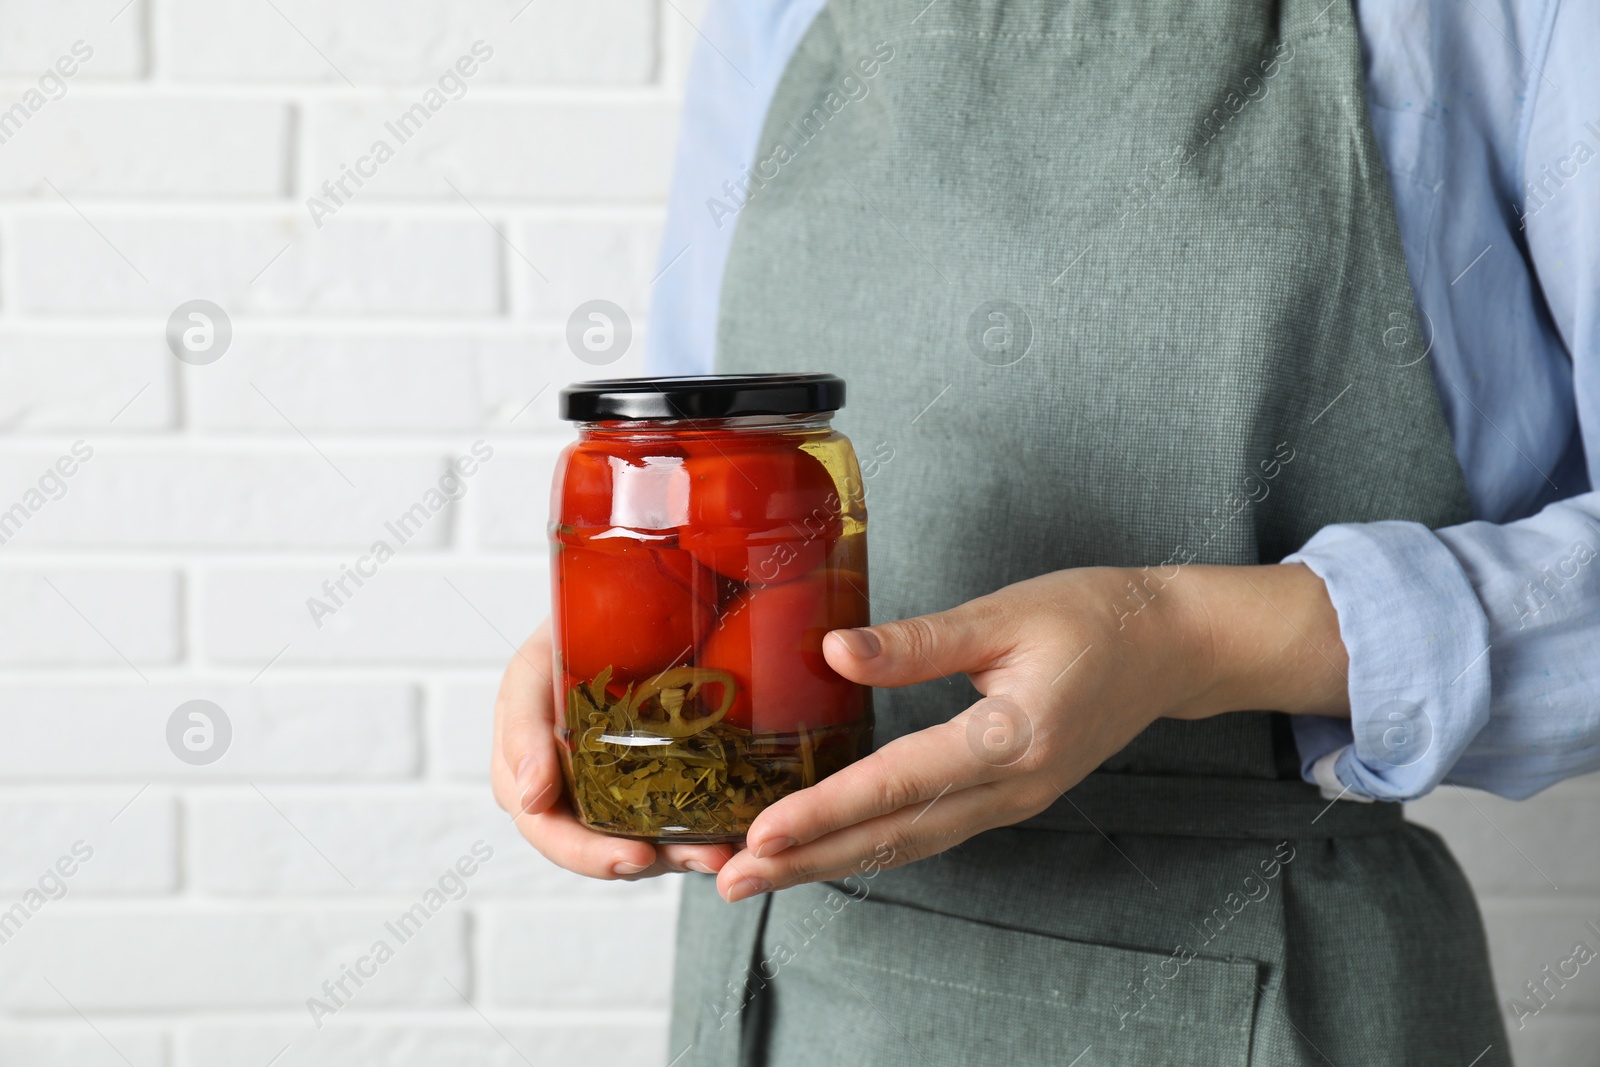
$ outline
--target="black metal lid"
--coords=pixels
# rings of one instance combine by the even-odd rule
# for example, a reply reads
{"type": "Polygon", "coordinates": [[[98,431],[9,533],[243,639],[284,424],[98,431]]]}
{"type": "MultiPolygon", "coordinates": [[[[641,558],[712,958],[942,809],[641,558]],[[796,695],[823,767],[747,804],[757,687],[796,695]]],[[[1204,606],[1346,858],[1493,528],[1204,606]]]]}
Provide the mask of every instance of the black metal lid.
{"type": "Polygon", "coordinates": [[[773,373],[745,375],[718,375],[629,378],[574,383],[560,392],[560,418],[573,421],[705,419],[750,415],[784,415],[836,411],[845,404],[845,381],[835,375],[815,373],[773,373]]]}

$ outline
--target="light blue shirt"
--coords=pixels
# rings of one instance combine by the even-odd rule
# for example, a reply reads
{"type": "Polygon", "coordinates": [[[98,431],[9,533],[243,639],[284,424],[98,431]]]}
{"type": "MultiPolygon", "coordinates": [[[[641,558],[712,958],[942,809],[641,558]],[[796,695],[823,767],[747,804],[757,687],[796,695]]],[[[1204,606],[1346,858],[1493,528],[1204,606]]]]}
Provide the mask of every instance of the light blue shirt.
{"type": "MultiPolygon", "coordinates": [[[[1600,50],[1600,3],[1586,0],[1356,0],[1370,115],[1391,177],[1405,252],[1430,362],[1474,509],[1475,521],[1435,531],[1404,521],[1329,526],[1285,561],[1302,561],[1326,581],[1349,653],[1350,720],[1294,717],[1304,776],[1333,798],[1405,800],[1449,781],[1519,798],[1600,766],[1600,493],[1591,491],[1588,471],[1600,469],[1600,50]]],[[[713,365],[720,289],[741,191],[778,79],[824,0],[712,0],[691,69],[648,337],[646,367],[657,374],[709,373],[713,365]]]]}

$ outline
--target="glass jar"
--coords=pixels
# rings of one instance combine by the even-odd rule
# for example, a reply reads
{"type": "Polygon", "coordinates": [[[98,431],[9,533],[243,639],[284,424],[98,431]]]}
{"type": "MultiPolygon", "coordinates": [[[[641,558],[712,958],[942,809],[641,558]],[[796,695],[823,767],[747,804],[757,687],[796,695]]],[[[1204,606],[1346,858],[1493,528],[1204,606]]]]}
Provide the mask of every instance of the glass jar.
{"type": "Polygon", "coordinates": [[[597,831],[660,842],[738,842],[764,807],[856,761],[871,748],[871,690],[842,678],[826,664],[820,646],[827,631],[869,624],[865,511],[861,476],[851,443],[829,423],[844,399],[844,381],[829,374],[784,374],[627,379],[575,384],[561,394],[561,417],[578,423],[578,440],[562,451],[552,493],[553,629],[560,701],[557,734],[570,801],[580,822],[597,831]]]}

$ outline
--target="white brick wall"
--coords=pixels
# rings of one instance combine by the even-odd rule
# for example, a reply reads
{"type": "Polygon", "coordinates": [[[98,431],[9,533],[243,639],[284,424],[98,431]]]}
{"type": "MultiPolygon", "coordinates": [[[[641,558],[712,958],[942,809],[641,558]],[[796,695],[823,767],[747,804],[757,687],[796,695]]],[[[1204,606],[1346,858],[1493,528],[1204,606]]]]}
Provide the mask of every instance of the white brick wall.
{"type": "MultiPolygon", "coordinates": [[[[704,3],[685,0],[388,0],[57,0],[49,4],[0,0],[0,111],[82,39],[94,54],[0,150],[0,514],[79,440],[94,454],[0,546],[0,912],[34,893],[39,906],[0,945],[0,1065],[246,1067],[345,1064],[662,1064],[674,884],[595,884],[555,870],[521,844],[485,787],[491,703],[509,649],[547,609],[543,528],[551,464],[567,430],[553,418],[555,389],[595,370],[567,353],[561,331],[573,306],[599,296],[623,304],[643,331],[681,80],[704,3]],[[304,607],[479,439],[495,448],[460,500],[438,514],[319,628],[304,607]],[[319,227],[305,206],[480,38],[495,50],[453,99],[319,227]],[[480,840],[494,857],[319,1030],[304,1007],[480,840]],[[163,342],[168,314],[196,297],[220,303],[233,322],[232,348],[211,366],[180,365],[163,342]],[[188,700],[208,700],[225,710],[233,738],[220,761],[193,767],[167,749],[168,717],[188,700]]],[[[1499,983],[1509,996],[1600,918],[1600,856],[1584,830],[1600,812],[1600,782],[1576,782],[1522,805],[1448,791],[1416,808],[1461,855],[1485,901],[1499,983]]],[[[1587,971],[1515,1038],[1524,1064],[1583,1063],[1600,1034],[1600,978],[1587,971]]],[[[637,370],[635,348],[609,371],[637,370]]]]}
{"type": "Polygon", "coordinates": [[[607,372],[637,371],[689,37],[682,16],[657,0],[398,0],[132,0],[64,0],[44,6],[0,0],[0,112],[82,39],[94,54],[0,149],[0,516],[80,441],[93,455],[0,541],[0,1000],[0,1065],[202,1067],[320,1064],[645,1064],[662,1061],[674,883],[598,884],[561,872],[524,845],[488,795],[486,775],[492,695],[511,649],[548,609],[543,525],[552,460],[568,429],[553,416],[557,389],[597,371],[566,351],[564,321],[578,303],[601,296],[624,305],[637,327],[633,349],[607,372]],[[481,38],[494,50],[452,100],[319,227],[305,204],[481,38]],[[494,851],[450,901],[319,1030],[305,1004],[361,956],[477,842],[494,851]],[[304,604],[370,548],[477,441],[494,457],[320,628],[304,604]],[[165,347],[167,316],[191,298],[222,305],[234,328],[230,350],[211,366],[183,365],[165,347]],[[194,699],[222,707],[233,735],[222,759],[200,767],[177,760],[165,740],[173,709],[194,699]],[[625,937],[653,948],[620,995],[606,996],[603,967],[625,937]],[[20,927],[3,913],[31,898],[20,927]],[[599,954],[574,939],[599,930],[599,954]]]}

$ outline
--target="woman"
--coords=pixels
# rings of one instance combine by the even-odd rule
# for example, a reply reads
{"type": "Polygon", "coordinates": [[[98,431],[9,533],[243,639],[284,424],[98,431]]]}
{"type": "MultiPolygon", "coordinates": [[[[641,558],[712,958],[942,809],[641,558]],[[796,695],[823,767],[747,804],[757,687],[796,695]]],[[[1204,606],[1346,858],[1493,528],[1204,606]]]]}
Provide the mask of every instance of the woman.
{"type": "Polygon", "coordinates": [[[1574,42],[1597,40],[1594,9],[1541,3],[1353,5],[1342,0],[1142,0],[1132,3],[733,0],[713,5],[694,66],[652,329],[657,372],[831,370],[851,383],[840,426],[881,461],[868,482],[876,626],[828,635],[823,649],[834,670],[879,689],[877,752],[761,814],[742,849],[650,845],[587,833],[560,803],[549,694],[526,661],[549,662],[548,630],[535,633],[502,684],[493,770],[497,796],[533,844],[562,867],[604,879],[686,870],[670,1048],[676,1063],[1501,1064],[1509,1062],[1474,898],[1442,841],[1403,820],[1398,803],[1449,779],[1519,797],[1598,764],[1600,663],[1600,503],[1586,472],[1600,461],[1596,179],[1573,144],[1600,115],[1600,79],[1574,42]]]}

